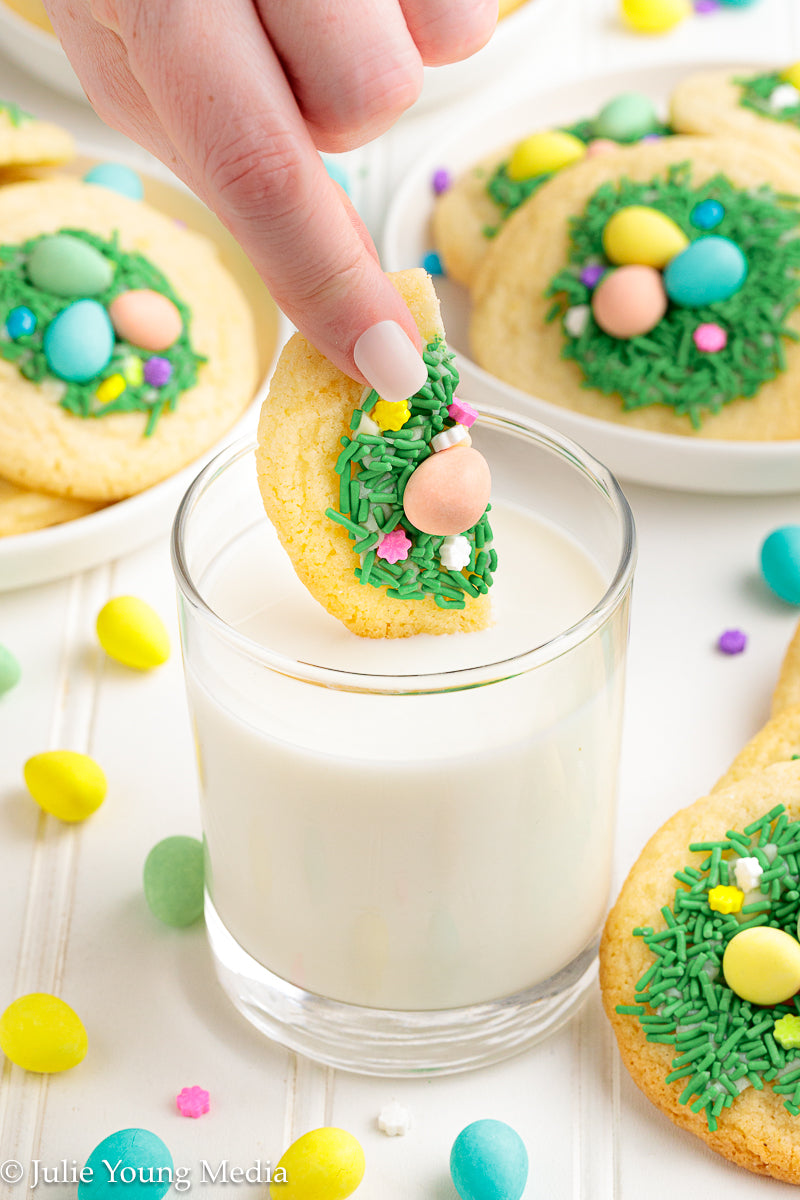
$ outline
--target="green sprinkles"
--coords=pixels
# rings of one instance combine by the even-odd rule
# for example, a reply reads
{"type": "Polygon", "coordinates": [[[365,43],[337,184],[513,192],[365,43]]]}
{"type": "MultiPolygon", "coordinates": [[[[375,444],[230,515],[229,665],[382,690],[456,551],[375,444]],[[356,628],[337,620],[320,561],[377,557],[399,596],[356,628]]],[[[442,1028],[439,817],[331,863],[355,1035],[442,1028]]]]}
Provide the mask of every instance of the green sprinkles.
{"type": "Polygon", "coordinates": [[[740,191],[722,174],[697,187],[691,183],[691,163],[671,166],[664,177],[641,183],[624,178],[616,184],[604,184],[594,193],[582,215],[571,219],[570,264],[553,278],[545,295],[555,297],[547,319],[562,317],[565,341],[561,355],[578,363],[584,375],[583,386],[619,396],[626,412],[662,403],[688,419],[699,429],[704,414],[715,413],[735,398],[755,396],[763,384],[785,369],[783,339],[799,340],[785,322],[800,302],[800,198],[777,193],[768,186],[740,191]],[[692,241],[704,234],[689,221],[694,205],[710,197],[719,201],[726,211],[722,223],[713,231],[740,246],[750,267],[744,285],[734,296],[703,308],[684,308],[671,304],[661,322],[645,335],[628,339],[613,339],[590,318],[580,336],[570,336],[563,323],[568,308],[591,303],[591,291],[580,279],[582,267],[606,261],[601,238],[606,223],[614,212],[627,205],[652,206],[674,220],[692,241]],[[691,335],[703,323],[717,323],[729,333],[727,348],[712,354],[698,351],[691,335]]]}
{"type": "Polygon", "coordinates": [[[777,71],[750,77],[742,77],[734,78],[733,83],[739,86],[741,90],[739,104],[763,117],[800,127],[800,97],[797,104],[778,109],[771,108],[770,98],[774,90],[785,82],[777,71]]]}

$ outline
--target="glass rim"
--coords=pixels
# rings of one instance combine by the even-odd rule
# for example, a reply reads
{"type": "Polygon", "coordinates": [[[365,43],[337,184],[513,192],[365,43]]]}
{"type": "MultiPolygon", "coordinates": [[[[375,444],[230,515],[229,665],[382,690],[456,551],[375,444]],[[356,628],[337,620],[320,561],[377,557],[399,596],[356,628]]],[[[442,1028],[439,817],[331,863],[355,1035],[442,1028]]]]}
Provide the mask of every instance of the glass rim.
{"type": "Polygon", "coordinates": [[[587,451],[568,438],[534,420],[487,404],[478,409],[478,425],[534,441],[581,472],[605,498],[616,515],[621,533],[621,548],[614,574],[602,597],[580,620],[541,644],[504,659],[475,666],[438,671],[403,674],[351,672],[299,660],[260,644],[232,627],[207,603],[193,577],[184,553],[188,528],[196,506],[215,480],[258,446],[252,434],[241,437],[220,451],[196,476],[185,493],[175,514],[170,539],[172,566],[179,592],[204,625],[240,653],[281,675],[334,690],[393,694],[424,694],[465,690],[518,676],[553,662],[593,636],[612,617],[630,588],[636,560],[636,534],[632,510],[614,475],[587,451]]]}

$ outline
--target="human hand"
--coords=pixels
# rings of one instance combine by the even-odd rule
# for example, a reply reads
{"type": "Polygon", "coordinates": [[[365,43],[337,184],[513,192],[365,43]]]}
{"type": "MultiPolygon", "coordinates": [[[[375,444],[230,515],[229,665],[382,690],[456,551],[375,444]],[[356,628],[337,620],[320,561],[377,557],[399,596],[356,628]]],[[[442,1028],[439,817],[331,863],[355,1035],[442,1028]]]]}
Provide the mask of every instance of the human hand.
{"type": "Polygon", "coordinates": [[[349,375],[372,384],[386,400],[407,398],[426,378],[416,327],[407,307],[381,271],[372,241],[343,190],[331,180],[317,151],[339,152],[363,144],[387,129],[420,93],[423,64],[437,65],[465,58],[488,40],[498,11],[496,0],[198,0],[45,0],[52,22],[94,108],[104,121],[144,146],[182,178],[235,235],[265,281],[277,303],[308,339],[349,375]]]}

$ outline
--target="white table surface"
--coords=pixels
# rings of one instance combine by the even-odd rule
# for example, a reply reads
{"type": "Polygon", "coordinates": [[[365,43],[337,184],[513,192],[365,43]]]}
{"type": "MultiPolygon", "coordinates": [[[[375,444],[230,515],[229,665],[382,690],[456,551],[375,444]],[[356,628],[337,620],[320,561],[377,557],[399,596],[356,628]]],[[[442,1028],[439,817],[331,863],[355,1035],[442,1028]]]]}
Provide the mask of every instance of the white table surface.
{"type": "MultiPolygon", "coordinates": [[[[414,1081],[370,1080],[322,1068],[264,1041],[229,1005],[214,981],[202,927],[180,932],[157,924],[145,908],[139,879],[145,854],[162,835],[200,832],[192,744],[183,693],[173,592],[166,538],[129,556],[60,582],[0,595],[0,638],[23,663],[23,681],[0,705],[0,1010],[18,994],[40,989],[61,994],[79,1011],[90,1033],[90,1053],[80,1067],[59,1077],[28,1075],[5,1062],[0,1087],[0,1160],[83,1163],[96,1142],[119,1127],[144,1126],[161,1135],[201,1196],[266,1195],[264,1186],[201,1184],[201,1160],[248,1167],[258,1160],[275,1163],[287,1144],[309,1128],[335,1123],[355,1133],[365,1148],[368,1170],[357,1195],[364,1200],[455,1200],[447,1168],[451,1141],[466,1123],[486,1115],[507,1121],[523,1135],[532,1165],[525,1200],[666,1200],[680,1194],[723,1194],[729,1199],[790,1196],[790,1187],[751,1176],[716,1157],[648,1105],[621,1067],[596,993],[569,1026],[542,1045],[507,1063],[469,1075],[414,1081]],[[21,767],[27,756],[51,747],[92,753],[109,775],[109,798],[90,822],[69,828],[39,813],[22,788],[21,767]],[[127,591],[145,597],[165,616],[177,651],[160,671],[139,677],[105,658],[93,639],[94,617],[107,597],[127,591]],[[393,1097],[409,1107],[414,1124],[406,1137],[391,1139],[377,1131],[376,1114],[393,1097]],[[195,1083],[211,1091],[212,1112],[196,1122],[175,1111],[175,1093],[195,1083]]],[[[629,487],[641,542],[632,624],[616,874],[618,883],[646,838],[668,815],[706,791],[768,715],[770,692],[799,613],[768,594],[757,573],[758,546],[772,527],[800,520],[800,496],[763,498],[702,497],[629,487]],[[746,653],[728,659],[713,648],[719,632],[734,625],[748,632],[746,653]]],[[[691,20],[665,38],[641,39],[619,29],[610,0],[562,0],[548,27],[513,68],[479,97],[407,117],[390,133],[348,161],[358,208],[377,237],[391,188],[418,151],[464,108],[507,100],[535,74],[544,87],[599,70],[662,61],[800,58],[800,7],[795,0],[763,0],[752,9],[691,20]]],[[[0,94],[66,125],[110,154],[130,146],[81,105],[63,99],[0,58],[0,94]]],[[[42,1186],[51,1200],[74,1200],[74,1185],[42,1186]]],[[[25,1189],[0,1185],[0,1197],[19,1197],[25,1189]]]]}

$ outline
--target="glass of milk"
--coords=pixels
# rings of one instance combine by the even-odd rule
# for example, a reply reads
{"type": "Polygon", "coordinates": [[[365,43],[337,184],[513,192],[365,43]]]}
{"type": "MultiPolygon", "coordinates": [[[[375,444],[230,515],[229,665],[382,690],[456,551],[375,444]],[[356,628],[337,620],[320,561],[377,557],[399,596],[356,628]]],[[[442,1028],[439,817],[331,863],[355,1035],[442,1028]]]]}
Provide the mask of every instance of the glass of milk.
{"type": "Polygon", "coordinates": [[[188,698],[196,741],[206,853],[206,923],[218,977],[236,1007],[270,1037],[327,1064],[376,1075],[465,1070],[517,1052],[559,1027],[576,1008],[595,975],[597,945],[610,885],[630,594],[636,549],[631,511],[614,477],[581,448],[532,421],[486,408],[471,432],[493,471],[491,520],[498,560],[492,596],[494,625],[480,632],[389,640],[359,639],[325,611],[301,586],[261,505],[252,442],[235,444],[212,462],[191,485],[176,517],[173,540],[188,698]]]}

